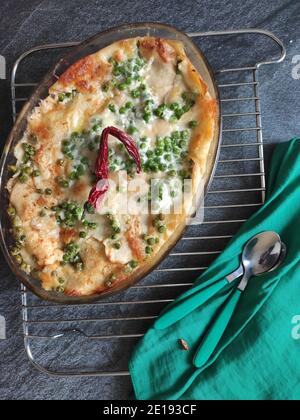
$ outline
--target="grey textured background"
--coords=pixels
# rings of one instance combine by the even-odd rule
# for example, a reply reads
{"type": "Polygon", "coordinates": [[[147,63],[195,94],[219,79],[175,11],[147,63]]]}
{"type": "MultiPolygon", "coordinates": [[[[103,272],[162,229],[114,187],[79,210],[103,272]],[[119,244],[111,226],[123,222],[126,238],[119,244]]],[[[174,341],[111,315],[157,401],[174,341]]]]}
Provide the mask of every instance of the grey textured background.
{"type": "MultiPolygon", "coordinates": [[[[33,0],[24,1],[12,0],[2,0],[0,6],[0,54],[6,57],[9,73],[15,59],[24,51],[38,44],[60,41],[81,40],[103,29],[129,22],[154,21],[172,24],[185,31],[200,31],[259,27],[272,31],[284,41],[288,53],[286,61],[280,66],[263,68],[260,75],[264,131],[264,137],[268,159],[274,144],[297,135],[300,131],[299,108],[298,104],[300,80],[295,82],[292,77],[292,57],[300,52],[300,2],[283,0],[242,1],[238,0],[192,1],[183,0],[117,1],[76,0],[72,1],[60,0],[45,1],[33,0]]],[[[21,306],[18,282],[13,277],[0,254],[0,314],[7,319],[7,339],[0,342],[0,399],[110,399],[127,398],[130,393],[131,387],[129,378],[105,378],[65,379],[50,378],[36,371],[28,362],[23,347],[20,313],[21,306]]],[[[9,81],[0,81],[0,140],[1,148],[11,127],[9,81]]],[[[229,63],[237,58],[229,52],[223,52],[222,46],[217,48],[211,47],[207,50],[213,66],[219,68],[221,63],[229,63]]],[[[258,50],[261,44],[252,45],[258,50]]]]}

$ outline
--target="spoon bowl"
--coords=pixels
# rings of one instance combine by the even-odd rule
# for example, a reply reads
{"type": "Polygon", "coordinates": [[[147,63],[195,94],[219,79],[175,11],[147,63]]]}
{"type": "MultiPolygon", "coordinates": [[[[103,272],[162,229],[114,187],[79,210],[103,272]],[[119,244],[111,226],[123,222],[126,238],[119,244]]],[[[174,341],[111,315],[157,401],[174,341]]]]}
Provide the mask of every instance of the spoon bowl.
{"type": "Polygon", "coordinates": [[[260,275],[274,269],[280,259],[283,249],[283,245],[279,235],[275,232],[271,231],[267,231],[259,234],[253,237],[245,246],[242,256],[242,263],[244,267],[245,271],[250,277],[260,275]]]}
{"type": "Polygon", "coordinates": [[[271,268],[268,272],[272,272],[276,270],[283,262],[285,259],[287,252],[287,248],[285,244],[285,243],[282,242],[282,248],[280,256],[277,262],[274,266],[275,267],[271,268]]]}

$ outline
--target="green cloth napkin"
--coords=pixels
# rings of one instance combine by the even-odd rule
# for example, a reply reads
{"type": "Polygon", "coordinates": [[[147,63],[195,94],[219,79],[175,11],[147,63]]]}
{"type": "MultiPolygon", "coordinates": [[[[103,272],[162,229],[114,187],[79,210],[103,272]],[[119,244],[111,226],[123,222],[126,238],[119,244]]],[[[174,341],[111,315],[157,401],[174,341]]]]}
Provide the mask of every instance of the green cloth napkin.
{"type": "Polygon", "coordinates": [[[240,254],[245,243],[254,235],[266,230],[274,230],[280,234],[287,247],[287,256],[282,266],[275,272],[252,278],[240,301],[238,308],[226,332],[209,362],[201,369],[195,368],[192,362],[194,353],[212,318],[227,296],[226,290],[222,291],[202,307],[197,309],[174,325],[163,330],[150,329],[134,350],[129,366],[136,398],[141,399],[175,400],[179,399],[194,400],[271,400],[296,400],[300,398],[300,342],[292,338],[293,318],[300,313],[300,139],[294,139],[287,143],[280,144],[275,150],[270,169],[266,204],[247,221],[222,254],[196,282],[195,285],[204,282],[212,283],[228,274],[238,267],[240,254]],[[191,348],[187,351],[181,349],[178,343],[178,339],[184,339],[191,348]]]}

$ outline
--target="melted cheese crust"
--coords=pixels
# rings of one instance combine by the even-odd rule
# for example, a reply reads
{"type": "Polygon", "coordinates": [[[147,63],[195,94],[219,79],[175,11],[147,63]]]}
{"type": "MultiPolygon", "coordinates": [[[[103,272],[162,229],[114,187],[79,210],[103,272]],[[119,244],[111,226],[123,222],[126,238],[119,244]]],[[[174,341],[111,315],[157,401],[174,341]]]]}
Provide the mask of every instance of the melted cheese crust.
{"type": "MultiPolygon", "coordinates": [[[[21,259],[36,273],[46,290],[57,290],[72,296],[81,296],[98,294],[127,280],[137,271],[152,265],[157,259],[186,217],[202,177],[206,171],[208,156],[216,128],[217,104],[211,97],[205,83],[187,57],[182,44],[175,41],[146,37],[119,41],[73,64],[49,90],[49,95],[31,114],[24,137],[15,150],[18,172],[9,182],[10,202],[16,212],[18,232],[22,231],[24,244],[20,250],[21,259]],[[136,175],[133,164],[114,138],[109,138],[112,155],[110,179],[116,182],[118,189],[110,189],[108,195],[109,215],[98,212],[94,214],[84,214],[85,226],[79,216],[70,222],[62,203],[75,203],[82,211],[94,181],[92,177],[102,128],[110,125],[129,131],[139,147],[144,167],[142,174],[136,175]],[[164,208],[174,204],[178,197],[176,184],[180,170],[192,179],[192,193],[187,205],[180,214],[168,214],[160,218],[153,214],[121,214],[125,201],[122,182],[134,179],[149,185],[151,179],[167,180],[173,190],[172,197],[166,189],[156,204],[158,213],[163,213],[164,208]],[[76,243],[77,260],[67,261],[63,258],[69,245],[76,243]],[[181,136],[186,148],[185,152],[179,151],[172,144],[168,146],[168,141],[179,141],[174,134],[181,136]],[[34,150],[26,164],[26,149],[24,145],[29,144],[34,150]],[[179,118],[175,118],[176,106],[171,104],[177,104],[183,111],[179,118]],[[162,155],[154,159],[156,149],[161,150],[161,142],[164,149],[162,155]],[[25,176],[28,164],[37,173],[25,176]],[[159,166],[152,172],[150,159],[159,166]],[[170,177],[171,168],[175,169],[176,175],[170,177]]],[[[147,194],[133,190],[128,193],[127,199],[148,205],[147,194]]]]}

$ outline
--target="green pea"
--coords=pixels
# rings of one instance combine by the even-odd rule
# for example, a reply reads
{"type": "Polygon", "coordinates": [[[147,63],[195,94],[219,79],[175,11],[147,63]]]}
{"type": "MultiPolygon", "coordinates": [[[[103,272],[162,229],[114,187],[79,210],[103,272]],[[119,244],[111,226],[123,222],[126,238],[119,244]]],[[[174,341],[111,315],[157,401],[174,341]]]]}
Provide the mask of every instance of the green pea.
{"type": "Polygon", "coordinates": [[[162,163],[161,162],[158,166],[159,170],[162,172],[166,171],[167,167],[168,166],[162,163]]]}
{"type": "Polygon", "coordinates": [[[181,149],[179,147],[175,146],[174,148],[173,146],[173,152],[176,157],[179,157],[181,153],[181,149]]]}
{"type": "Polygon", "coordinates": [[[180,107],[179,103],[175,103],[177,102],[170,104],[169,106],[170,110],[176,111],[176,110],[180,109],[180,107]]]}
{"type": "Polygon", "coordinates": [[[121,228],[115,223],[113,223],[112,226],[113,233],[117,234],[121,233],[121,228]]]}
{"type": "Polygon", "coordinates": [[[114,104],[109,104],[108,107],[109,110],[114,113],[116,112],[116,108],[115,108],[114,104]]]}
{"type": "Polygon", "coordinates": [[[138,264],[139,265],[137,261],[133,260],[129,262],[130,267],[133,269],[137,268],[138,264]]]}
{"type": "Polygon", "coordinates": [[[158,167],[154,161],[149,161],[148,164],[148,166],[151,172],[156,172],[158,171],[158,167]]]}
{"type": "Polygon", "coordinates": [[[165,154],[167,155],[164,155],[165,160],[169,162],[172,161],[172,156],[169,154],[165,154]]]}
{"type": "Polygon", "coordinates": [[[128,134],[132,134],[131,135],[135,133],[136,131],[137,133],[137,128],[135,126],[131,125],[130,125],[127,130],[128,134]]]}
{"type": "Polygon", "coordinates": [[[117,86],[117,87],[120,91],[124,91],[126,89],[127,85],[126,83],[119,83],[117,86]]]}
{"type": "Polygon", "coordinates": [[[40,175],[40,171],[36,170],[34,170],[32,174],[34,178],[35,177],[39,177],[40,175]]]}
{"type": "Polygon", "coordinates": [[[189,175],[187,173],[186,170],[180,170],[179,173],[180,177],[184,179],[189,175]]]}
{"type": "Polygon", "coordinates": [[[59,186],[63,188],[68,188],[69,186],[69,181],[64,179],[61,179],[59,182],[59,186]]]}
{"type": "Polygon", "coordinates": [[[147,239],[147,244],[151,246],[153,246],[156,242],[154,237],[151,237],[147,239]]]}
{"type": "Polygon", "coordinates": [[[16,246],[12,248],[11,251],[11,255],[15,257],[18,255],[19,255],[20,249],[20,248],[16,246]]]}
{"type": "Polygon", "coordinates": [[[119,76],[122,72],[122,71],[120,66],[116,66],[113,71],[113,73],[115,76],[119,76]]]}
{"type": "Polygon", "coordinates": [[[181,120],[180,119],[186,111],[185,112],[184,108],[180,108],[182,109],[179,109],[175,111],[175,115],[177,119],[177,120],[181,120]]]}
{"type": "Polygon", "coordinates": [[[95,123],[92,127],[92,131],[97,132],[95,131],[99,131],[101,128],[101,124],[102,126],[101,122],[99,122],[95,123]]]}
{"type": "Polygon", "coordinates": [[[97,228],[97,223],[91,222],[90,221],[88,225],[89,229],[94,230],[97,228]]]}
{"type": "Polygon", "coordinates": [[[7,213],[10,215],[8,216],[14,217],[16,214],[16,209],[12,206],[10,205],[7,210],[7,213]]]}
{"type": "Polygon", "coordinates": [[[94,214],[95,212],[95,210],[93,206],[88,202],[85,204],[85,210],[90,214],[94,214]]]}
{"type": "Polygon", "coordinates": [[[85,173],[85,169],[83,165],[81,164],[77,166],[76,170],[78,175],[81,176],[85,173]]]}
{"type": "Polygon", "coordinates": [[[122,107],[119,109],[119,113],[121,114],[125,114],[126,112],[126,107],[122,107]]]}
{"type": "Polygon", "coordinates": [[[154,110],[154,114],[158,117],[162,119],[164,118],[164,113],[167,109],[167,105],[165,104],[163,104],[158,107],[158,108],[154,110]]]}
{"type": "Polygon", "coordinates": [[[198,123],[197,121],[193,120],[188,123],[189,128],[193,129],[197,127],[198,123]]]}
{"type": "Polygon", "coordinates": [[[158,232],[161,234],[165,233],[166,231],[166,226],[164,225],[160,225],[158,228],[158,232]]]}
{"type": "Polygon", "coordinates": [[[17,171],[17,167],[14,165],[8,165],[8,169],[10,173],[11,172],[13,174],[15,174],[17,171]]]}
{"type": "Polygon", "coordinates": [[[188,151],[185,151],[181,153],[181,157],[182,159],[186,159],[188,157],[189,153],[188,151]]]}
{"type": "Polygon", "coordinates": [[[64,93],[59,93],[58,96],[58,100],[59,102],[63,102],[65,100],[66,96],[66,94],[64,93]]]}
{"type": "Polygon", "coordinates": [[[117,242],[113,244],[113,247],[118,250],[121,248],[121,243],[119,242],[117,242]]]}
{"type": "Polygon", "coordinates": [[[171,198],[175,198],[176,197],[176,193],[173,189],[170,193],[171,198]]]}
{"type": "MultiPolygon", "coordinates": [[[[192,105],[193,104],[187,104],[183,106],[181,111],[181,115],[180,117],[185,113],[189,111],[191,109],[192,105]]],[[[179,117],[178,119],[180,119],[179,117]]]]}
{"type": "Polygon", "coordinates": [[[149,159],[150,158],[154,156],[154,152],[152,150],[148,150],[150,151],[147,151],[146,155],[149,159]]]}
{"type": "Polygon", "coordinates": [[[125,108],[129,109],[133,107],[133,103],[130,101],[128,101],[127,103],[126,101],[125,108]]]}
{"type": "Polygon", "coordinates": [[[31,269],[30,265],[25,263],[26,262],[23,262],[20,267],[21,269],[22,270],[26,272],[26,273],[30,273],[31,269]]]}
{"type": "Polygon", "coordinates": [[[30,161],[30,156],[29,155],[25,153],[23,157],[22,162],[26,164],[27,163],[30,161]]]}
{"type": "Polygon", "coordinates": [[[141,95],[141,93],[139,89],[135,89],[131,91],[131,96],[134,98],[139,98],[141,95]]]}
{"type": "Polygon", "coordinates": [[[20,254],[15,256],[15,261],[16,259],[17,264],[21,265],[23,261],[23,260],[20,254]]]}
{"type": "Polygon", "coordinates": [[[81,231],[80,233],[79,231],[79,237],[83,239],[87,237],[87,233],[85,231],[81,231]]]}
{"type": "Polygon", "coordinates": [[[23,169],[23,173],[27,175],[31,175],[33,171],[34,170],[30,167],[28,166],[23,169]]]}
{"type": "Polygon", "coordinates": [[[144,121],[147,123],[150,121],[151,117],[151,113],[149,112],[144,112],[143,117],[144,121]]]}
{"type": "Polygon", "coordinates": [[[190,136],[190,134],[188,130],[183,130],[181,133],[181,139],[184,140],[188,140],[190,136]]]}
{"type": "Polygon", "coordinates": [[[164,149],[165,152],[170,153],[172,150],[172,146],[168,144],[165,144],[164,149]]]}
{"type": "Polygon", "coordinates": [[[163,193],[164,189],[163,191],[163,186],[160,186],[159,189],[159,195],[158,193],[159,197],[160,202],[163,198],[163,193]]]}
{"type": "Polygon", "coordinates": [[[171,138],[173,141],[177,141],[180,140],[181,136],[180,132],[178,130],[173,132],[172,131],[171,138]]]}
{"type": "Polygon", "coordinates": [[[148,256],[149,255],[153,252],[153,248],[150,246],[146,246],[145,248],[145,252],[148,256]]]}
{"type": "Polygon", "coordinates": [[[182,140],[181,140],[178,145],[181,149],[185,148],[187,146],[186,141],[182,140]]]}
{"type": "Polygon", "coordinates": [[[20,180],[18,181],[22,183],[26,183],[28,180],[28,176],[24,174],[22,175],[21,175],[17,178],[20,180]]]}

